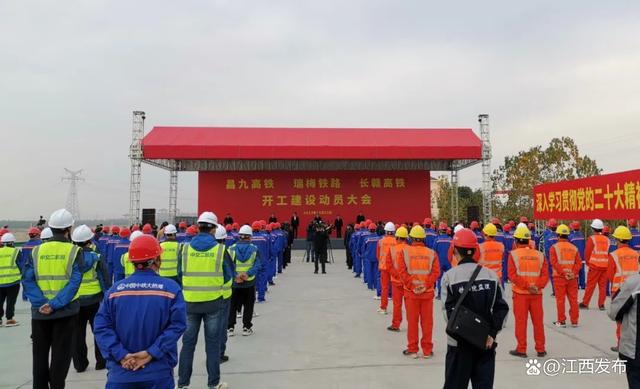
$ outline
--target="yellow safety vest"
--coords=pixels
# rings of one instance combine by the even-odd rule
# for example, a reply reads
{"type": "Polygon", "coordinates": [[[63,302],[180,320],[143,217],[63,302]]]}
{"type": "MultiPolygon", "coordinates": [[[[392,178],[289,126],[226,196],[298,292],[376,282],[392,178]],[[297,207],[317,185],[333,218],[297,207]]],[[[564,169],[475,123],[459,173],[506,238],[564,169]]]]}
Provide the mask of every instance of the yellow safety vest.
{"type": "Polygon", "coordinates": [[[75,298],[86,296],[93,296],[103,291],[97,277],[97,266],[99,261],[96,261],[91,268],[86,271],[83,275],[81,284],[75,298]]]}
{"type": "Polygon", "coordinates": [[[159,275],[163,277],[177,277],[178,273],[177,269],[178,263],[178,255],[179,243],[176,241],[166,241],[159,244],[163,250],[163,251],[160,257],[161,258],[161,262],[159,271],[159,275]]]}
{"type": "MultiPolygon", "coordinates": [[[[54,298],[70,281],[74,261],[80,248],[69,242],[50,241],[42,244],[34,248],[32,252],[33,264],[35,274],[36,282],[46,298],[50,300],[54,298]]],[[[76,295],[72,300],[73,302],[79,297],[76,295]]]]}
{"type": "MultiPolygon", "coordinates": [[[[244,262],[236,260],[236,244],[233,244],[228,250],[235,265],[236,272],[241,273],[245,273],[249,271],[253,266],[255,262],[257,255],[257,250],[244,262]]],[[[255,275],[248,277],[247,281],[252,281],[255,279],[255,275]]]]}
{"type": "Polygon", "coordinates": [[[129,252],[125,253],[121,256],[121,264],[124,270],[125,277],[129,277],[130,276],[135,272],[135,268],[134,264],[130,261],[129,260],[129,252]]]}
{"type": "MultiPolygon", "coordinates": [[[[225,300],[231,298],[232,294],[232,290],[233,278],[232,278],[228,281],[223,283],[222,296],[225,300]]],[[[224,252],[227,251],[226,245],[222,243],[218,243],[221,247],[221,251],[223,252],[222,259],[222,264],[224,261],[224,252]]],[[[224,276],[223,279],[224,281],[224,276]]]]}
{"type": "Polygon", "coordinates": [[[19,253],[19,249],[14,247],[9,247],[5,246],[0,248],[0,285],[5,285],[14,283],[21,280],[21,274],[19,268],[16,263],[16,260],[19,253]]]}
{"type": "Polygon", "coordinates": [[[182,275],[183,295],[186,302],[202,302],[215,300],[223,296],[224,286],[223,265],[224,245],[218,244],[207,251],[198,251],[192,248],[191,245],[185,245],[183,249],[182,262],[182,275]]]}

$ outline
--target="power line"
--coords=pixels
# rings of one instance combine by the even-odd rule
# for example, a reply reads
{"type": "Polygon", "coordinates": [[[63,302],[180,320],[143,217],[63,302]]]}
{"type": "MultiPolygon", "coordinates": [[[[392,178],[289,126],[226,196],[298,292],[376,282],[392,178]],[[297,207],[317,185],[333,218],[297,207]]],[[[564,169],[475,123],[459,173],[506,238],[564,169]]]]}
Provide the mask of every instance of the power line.
{"type": "Polygon", "coordinates": [[[77,171],[73,171],[65,168],[66,173],[67,171],[67,176],[61,178],[61,182],[69,181],[69,188],[66,203],[66,207],[69,212],[74,216],[76,220],[80,219],[77,184],[85,179],[80,177],[81,172],[82,174],[83,168],[77,171]]]}

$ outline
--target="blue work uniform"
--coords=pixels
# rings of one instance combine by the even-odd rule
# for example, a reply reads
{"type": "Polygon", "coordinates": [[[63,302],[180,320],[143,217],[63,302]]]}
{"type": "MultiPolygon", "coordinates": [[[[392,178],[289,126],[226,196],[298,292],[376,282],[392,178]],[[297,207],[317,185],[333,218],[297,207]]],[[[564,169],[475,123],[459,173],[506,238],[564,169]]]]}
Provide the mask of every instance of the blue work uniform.
{"type": "MultiPolygon", "coordinates": [[[[26,263],[31,260],[31,253],[34,247],[40,246],[43,242],[39,239],[29,239],[21,248],[19,258],[18,265],[22,272],[24,268],[26,263]]],[[[26,293],[26,289],[22,288],[22,297],[23,301],[28,301],[26,293]]]]}
{"type": "Polygon", "coordinates": [[[363,252],[364,256],[365,269],[365,275],[368,274],[367,283],[368,290],[378,289],[380,276],[378,266],[378,261],[377,252],[378,242],[383,237],[376,234],[372,234],[364,240],[364,248],[363,252]]]}
{"type": "Polygon", "coordinates": [[[256,288],[258,296],[258,302],[262,302],[266,301],[265,297],[268,286],[268,279],[267,275],[268,269],[268,264],[270,256],[270,245],[269,238],[267,235],[260,232],[254,232],[251,241],[258,249],[261,257],[266,259],[262,262],[256,278],[256,288]]]}
{"type": "Polygon", "coordinates": [[[125,278],[125,271],[122,265],[121,258],[124,254],[128,252],[129,248],[130,242],[128,238],[122,238],[120,242],[113,246],[110,255],[112,259],[112,270],[114,281],[118,281],[125,278]]]}
{"type": "Polygon", "coordinates": [[[632,235],[632,239],[629,243],[629,247],[639,252],[640,252],[640,231],[636,228],[630,228],[630,231],[632,235]]]}
{"type": "Polygon", "coordinates": [[[579,288],[584,290],[586,286],[585,267],[585,252],[586,244],[584,235],[578,230],[573,230],[569,236],[569,240],[578,250],[582,263],[579,274],[579,288]]]}
{"type": "Polygon", "coordinates": [[[434,244],[434,250],[438,256],[439,261],[440,265],[440,274],[439,278],[437,282],[437,297],[440,298],[441,294],[441,280],[444,273],[450,269],[451,265],[448,260],[448,253],[450,248],[451,242],[451,237],[444,232],[440,232],[434,244]]]}
{"type": "Polygon", "coordinates": [[[106,294],[95,318],[95,336],[100,349],[107,362],[108,371],[106,388],[119,388],[139,387],[159,389],[175,388],[173,371],[178,361],[177,343],[186,329],[186,305],[179,285],[173,280],[161,277],[151,269],[135,270],[133,275],[114,284],[106,294]],[[146,350],[153,358],[145,367],[136,371],[124,369],[119,362],[128,354],[146,350]]]}
{"type": "MultiPolygon", "coordinates": [[[[549,274],[553,274],[552,265],[551,265],[549,253],[552,246],[558,242],[558,238],[557,233],[549,229],[545,229],[544,233],[543,231],[542,241],[544,249],[544,253],[545,259],[547,263],[548,269],[549,274]]],[[[549,277],[552,288],[552,292],[555,296],[555,289],[554,284],[553,277],[549,277]]]]}
{"type": "Polygon", "coordinates": [[[510,252],[512,251],[515,245],[515,239],[510,232],[503,232],[503,242],[504,250],[503,259],[502,284],[506,283],[508,280],[508,260],[510,252]]]}
{"type": "Polygon", "coordinates": [[[358,237],[357,246],[358,255],[360,259],[361,264],[363,273],[363,282],[368,285],[370,276],[369,272],[370,268],[368,266],[367,261],[365,257],[365,243],[368,238],[377,234],[374,231],[373,233],[365,229],[362,234],[358,237]]]}
{"type": "Polygon", "coordinates": [[[362,272],[362,263],[358,257],[357,246],[359,235],[363,234],[361,229],[359,230],[355,230],[351,236],[349,242],[349,247],[353,261],[353,271],[355,274],[354,278],[359,278],[362,272]]]}
{"type": "Polygon", "coordinates": [[[483,234],[480,230],[475,230],[473,231],[476,236],[478,243],[479,244],[484,243],[485,239],[484,235],[483,234]]]}
{"type": "Polygon", "coordinates": [[[425,232],[426,236],[424,240],[425,246],[431,249],[433,249],[435,242],[437,238],[437,233],[434,229],[430,228],[425,228],[425,232]]]}

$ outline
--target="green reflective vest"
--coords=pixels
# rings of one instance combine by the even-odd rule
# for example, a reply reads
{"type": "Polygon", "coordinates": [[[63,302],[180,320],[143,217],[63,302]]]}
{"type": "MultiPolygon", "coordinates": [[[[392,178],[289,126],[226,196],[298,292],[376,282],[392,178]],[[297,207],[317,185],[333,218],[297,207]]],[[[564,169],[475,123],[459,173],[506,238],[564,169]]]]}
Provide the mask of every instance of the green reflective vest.
{"type": "Polygon", "coordinates": [[[129,260],[129,256],[128,252],[121,256],[121,264],[124,270],[125,277],[128,277],[132,275],[135,271],[135,265],[130,261],[129,260]]]}
{"type": "Polygon", "coordinates": [[[177,277],[178,273],[177,269],[178,265],[178,255],[179,243],[176,241],[167,241],[160,243],[160,245],[163,251],[160,257],[161,258],[161,262],[159,271],[159,275],[163,277],[177,277]]]}
{"type": "MultiPolygon", "coordinates": [[[[245,273],[249,271],[253,266],[255,262],[257,255],[257,250],[244,262],[236,260],[236,243],[229,248],[229,252],[232,259],[235,265],[235,269],[236,273],[245,273]]],[[[248,277],[247,281],[249,282],[255,280],[255,275],[248,277]]]]}
{"type": "Polygon", "coordinates": [[[84,273],[80,287],[75,297],[76,298],[84,296],[93,296],[103,291],[98,280],[97,275],[97,266],[99,261],[96,261],[91,268],[84,273]]]}
{"type": "Polygon", "coordinates": [[[211,301],[223,297],[224,281],[223,268],[224,246],[219,244],[207,251],[198,251],[194,249],[189,245],[184,245],[182,256],[182,277],[183,295],[186,302],[198,302],[211,301]]]}
{"type": "MultiPolygon", "coordinates": [[[[54,298],[68,283],[71,277],[72,270],[74,261],[80,248],[69,242],[50,241],[42,244],[34,248],[32,252],[33,266],[37,285],[41,290],[46,298],[50,300],[54,298]]],[[[79,297],[76,295],[72,301],[76,300],[79,297]]]]}
{"type": "Polygon", "coordinates": [[[0,285],[5,285],[14,283],[21,280],[21,274],[19,268],[16,263],[17,257],[19,253],[19,249],[14,247],[9,247],[5,246],[0,248],[0,285]]]}
{"type": "MultiPolygon", "coordinates": [[[[225,283],[223,283],[222,296],[225,300],[231,298],[232,294],[233,276],[230,280],[225,283]]],[[[224,251],[227,251],[226,247],[224,244],[220,243],[217,245],[221,246],[221,249],[220,249],[223,253],[224,254],[224,251]]],[[[222,257],[224,263],[224,255],[222,257]]]]}

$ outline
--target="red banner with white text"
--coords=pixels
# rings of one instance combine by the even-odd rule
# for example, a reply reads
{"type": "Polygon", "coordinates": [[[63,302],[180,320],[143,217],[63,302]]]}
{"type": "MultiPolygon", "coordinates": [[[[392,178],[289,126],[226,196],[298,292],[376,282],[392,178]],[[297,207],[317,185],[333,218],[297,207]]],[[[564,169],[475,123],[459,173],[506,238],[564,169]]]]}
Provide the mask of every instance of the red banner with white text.
{"type": "Polygon", "coordinates": [[[356,172],[334,171],[321,172],[315,171],[295,171],[287,172],[277,171],[275,172],[199,172],[199,192],[198,207],[200,212],[210,210],[216,213],[221,221],[226,213],[231,213],[234,220],[242,224],[262,219],[267,220],[271,214],[275,214],[279,222],[289,221],[293,213],[297,213],[300,219],[300,235],[304,235],[304,230],[309,221],[318,215],[331,224],[339,214],[346,224],[354,221],[357,214],[362,211],[366,217],[375,221],[393,221],[399,223],[421,221],[430,214],[430,172],[398,171],[360,171],[356,172]]]}
{"type": "Polygon", "coordinates": [[[538,185],[534,189],[534,218],[539,219],[550,219],[548,218],[587,220],[596,218],[605,219],[617,219],[640,218],[640,169],[623,172],[568,181],[538,185]]]}

